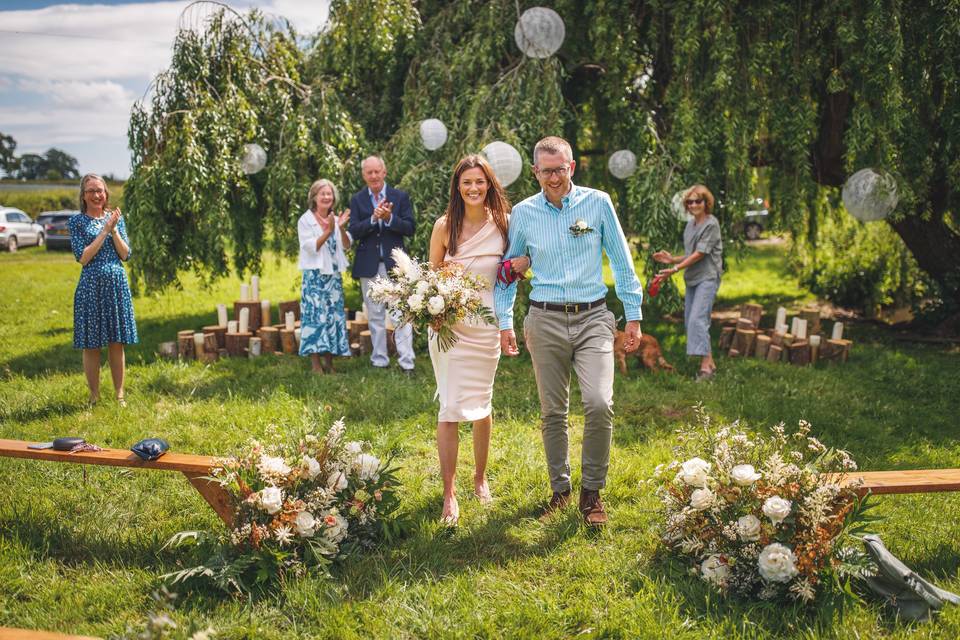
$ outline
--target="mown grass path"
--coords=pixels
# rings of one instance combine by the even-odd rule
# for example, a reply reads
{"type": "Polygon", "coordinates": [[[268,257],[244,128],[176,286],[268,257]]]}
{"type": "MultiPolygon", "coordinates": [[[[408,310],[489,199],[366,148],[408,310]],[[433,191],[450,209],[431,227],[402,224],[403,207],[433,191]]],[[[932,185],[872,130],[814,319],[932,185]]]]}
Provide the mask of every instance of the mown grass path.
{"type": "MultiPolygon", "coordinates": [[[[949,609],[937,623],[914,628],[895,623],[875,604],[855,606],[842,621],[811,612],[721,600],[659,556],[657,502],[645,481],[657,463],[669,460],[673,429],[692,418],[692,405],[701,401],[716,420],[740,419],[754,426],[808,419],[823,442],[851,450],[864,469],[960,467],[960,421],[957,417],[960,358],[943,348],[894,343],[876,328],[856,326],[849,330],[857,345],[846,367],[803,369],[720,357],[721,372],[712,384],[693,383],[696,363],[685,359],[681,325],[646,321],[643,329],[657,336],[680,373],[650,375],[635,368],[617,380],[614,444],[607,499],[612,525],[598,534],[581,528],[573,511],[544,525],[536,520],[548,490],[538,429],[536,390],[528,357],[502,360],[495,387],[495,420],[490,473],[496,503],[487,511],[470,499],[472,459],[468,427],[464,427],[460,462],[461,526],[452,534],[439,527],[440,487],[434,444],[433,380],[427,355],[421,354],[412,380],[392,371],[373,371],[365,359],[338,362],[339,376],[311,377],[304,359],[223,360],[211,366],[160,362],[152,355],[158,341],[171,339],[177,329],[212,323],[215,302],[232,300],[238,284],[231,280],[204,291],[189,277],[185,290],[134,300],[142,342],[128,351],[128,407],[122,411],[110,399],[109,372],[103,371],[103,402],[87,410],[79,354],[72,349],[72,293],[80,270],[69,254],[27,250],[0,257],[3,297],[0,334],[0,437],[42,440],[58,435],[80,435],[105,446],[126,447],[144,436],[163,436],[179,451],[222,455],[272,426],[293,430],[318,411],[326,424],[343,414],[353,436],[371,440],[379,452],[393,452],[403,467],[404,509],[412,524],[406,538],[371,555],[342,562],[331,581],[312,577],[289,585],[278,595],[250,603],[204,592],[180,599],[173,619],[216,628],[219,638],[468,637],[758,638],[763,637],[960,637],[960,608],[949,609]]],[[[201,498],[178,475],[0,459],[0,625],[108,636],[144,622],[159,575],[177,568],[183,554],[160,547],[176,531],[220,525],[201,498]]],[[[876,528],[897,555],[945,588],[960,592],[960,494],[885,497],[877,510],[887,518],[876,528]]],[[[763,246],[732,267],[721,290],[721,304],[754,300],[774,304],[808,297],[784,272],[781,249],[763,246]]],[[[290,262],[265,268],[263,296],[274,301],[297,296],[298,274],[290,262]]],[[[573,458],[576,475],[583,418],[576,393],[572,403],[573,458]]]]}

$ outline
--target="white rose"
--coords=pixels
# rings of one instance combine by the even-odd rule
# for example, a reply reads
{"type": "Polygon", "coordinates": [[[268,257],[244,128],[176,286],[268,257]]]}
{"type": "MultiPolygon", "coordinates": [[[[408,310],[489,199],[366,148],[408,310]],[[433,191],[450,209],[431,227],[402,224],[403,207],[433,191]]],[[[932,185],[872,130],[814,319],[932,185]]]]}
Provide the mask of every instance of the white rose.
{"type": "Polygon", "coordinates": [[[272,515],[280,511],[283,504],[283,494],[282,490],[276,487],[267,487],[259,492],[259,497],[257,501],[263,510],[272,515]]]}
{"type": "Polygon", "coordinates": [[[321,467],[318,461],[314,458],[305,455],[302,462],[302,471],[303,477],[313,481],[321,472],[321,467]]]}
{"type": "Polygon", "coordinates": [[[417,283],[415,289],[415,293],[421,296],[421,297],[425,296],[431,285],[426,281],[422,280],[417,283]]]}
{"type": "Polygon", "coordinates": [[[701,488],[693,491],[691,495],[690,503],[693,508],[701,511],[709,508],[715,503],[715,494],[707,488],[701,488]]]}
{"type": "Polygon", "coordinates": [[[701,564],[700,569],[701,575],[705,581],[718,585],[723,585],[728,577],[730,572],[729,567],[721,555],[714,554],[705,559],[701,564]]]}
{"type": "Polygon", "coordinates": [[[681,479],[687,484],[693,486],[702,487],[706,486],[707,480],[707,475],[713,465],[698,457],[695,457],[682,464],[680,474],[681,479]]]}
{"type": "Polygon", "coordinates": [[[362,443],[358,441],[350,441],[345,444],[344,448],[346,453],[352,456],[356,456],[362,453],[362,443]]]}
{"type": "Polygon", "coordinates": [[[423,295],[419,294],[413,294],[407,298],[407,304],[410,309],[415,312],[419,311],[423,308],[424,304],[424,300],[423,295]]]}
{"type": "Polygon", "coordinates": [[[296,533],[302,537],[310,537],[314,535],[317,522],[313,515],[307,511],[302,511],[297,516],[294,522],[296,533]]]}
{"type": "Polygon", "coordinates": [[[768,517],[775,526],[780,524],[791,512],[792,502],[777,496],[774,496],[767,499],[764,503],[762,509],[763,513],[768,517]]]}
{"type": "Polygon", "coordinates": [[[374,456],[369,454],[360,454],[354,459],[353,466],[357,471],[360,479],[365,481],[370,480],[377,481],[379,474],[380,460],[374,456]]]}
{"type": "Polygon", "coordinates": [[[758,559],[758,567],[761,575],[766,581],[786,583],[799,573],[796,567],[796,557],[791,549],[779,543],[773,543],[766,546],[761,552],[758,559]]]}
{"type": "Polygon", "coordinates": [[[262,455],[257,467],[261,475],[267,475],[286,476],[291,472],[291,468],[287,465],[282,457],[275,457],[262,455]]]}
{"type": "Polygon", "coordinates": [[[760,479],[761,474],[757,473],[752,465],[746,464],[735,465],[731,470],[730,476],[737,485],[742,486],[748,486],[760,479]]]}
{"type": "Polygon", "coordinates": [[[347,521],[334,510],[324,516],[323,522],[324,526],[323,533],[330,541],[335,543],[340,541],[346,536],[348,525],[347,521]]]}
{"type": "Polygon", "coordinates": [[[327,480],[327,485],[330,490],[337,493],[347,488],[348,482],[344,473],[340,471],[335,471],[330,474],[327,480]]]}
{"type": "Polygon", "coordinates": [[[746,515],[741,517],[737,521],[737,530],[739,534],[744,541],[755,541],[759,539],[761,530],[761,523],[759,519],[752,515],[746,515]]]}
{"type": "Polygon", "coordinates": [[[437,290],[439,295],[445,298],[449,297],[453,291],[453,286],[448,280],[442,280],[437,283],[437,290]]]}
{"type": "Polygon", "coordinates": [[[438,295],[430,298],[427,303],[427,309],[430,314],[435,315],[442,313],[445,307],[445,303],[444,298],[438,295]]]}

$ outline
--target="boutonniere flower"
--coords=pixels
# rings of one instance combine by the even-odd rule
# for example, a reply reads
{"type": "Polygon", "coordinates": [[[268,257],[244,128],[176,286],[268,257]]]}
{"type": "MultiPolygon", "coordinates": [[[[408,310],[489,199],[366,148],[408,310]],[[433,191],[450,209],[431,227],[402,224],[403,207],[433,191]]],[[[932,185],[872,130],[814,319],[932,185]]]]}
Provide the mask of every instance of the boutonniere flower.
{"type": "Polygon", "coordinates": [[[582,219],[577,219],[569,228],[572,235],[576,237],[584,234],[594,232],[594,229],[588,226],[586,222],[582,219]]]}

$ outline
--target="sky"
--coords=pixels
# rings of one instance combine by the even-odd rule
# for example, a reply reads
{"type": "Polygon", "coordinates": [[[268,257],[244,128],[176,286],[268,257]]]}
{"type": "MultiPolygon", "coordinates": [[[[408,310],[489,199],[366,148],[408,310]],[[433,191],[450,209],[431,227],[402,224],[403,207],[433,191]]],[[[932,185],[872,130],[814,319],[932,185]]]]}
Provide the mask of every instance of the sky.
{"type": "MultiPolygon", "coordinates": [[[[155,75],[169,66],[175,34],[183,14],[188,24],[202,18],[211,5],[195,6],[183,13],[191,2],[184,0],[162,2],[139,0],[59,3],[40,0],[0,0],[0,131],[17,140],[16,154],[41,153],[54,146],[78,158],[80,174],[91,172],[126,178],[130,172],[130,155],[127,146],[127,129],[131,106],[145,95],[155,75]]],[[[269,15],[288,18],[299,34],[313,33],[326,22],[330,0],[230,0],[227,4],[242,12],[254,6],[269,15]]]]}

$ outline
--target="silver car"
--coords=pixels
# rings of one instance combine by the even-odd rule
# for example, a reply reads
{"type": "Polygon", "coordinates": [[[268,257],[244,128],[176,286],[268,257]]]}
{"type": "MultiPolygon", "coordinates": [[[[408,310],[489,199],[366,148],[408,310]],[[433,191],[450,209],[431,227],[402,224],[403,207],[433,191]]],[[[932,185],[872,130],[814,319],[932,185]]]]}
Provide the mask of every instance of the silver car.
{"type": "Polygon", "coordinates": [[[42,226],[32,221],[26,213],[16,208],[0,207],[0,246],[11,252],[15,251],[22,246],[43,246],[45,241],[45,234],[42,226]]]}

